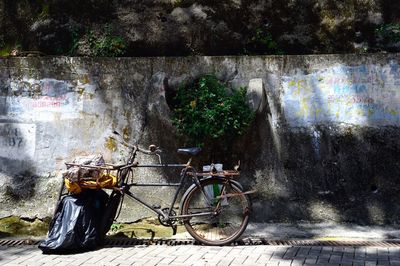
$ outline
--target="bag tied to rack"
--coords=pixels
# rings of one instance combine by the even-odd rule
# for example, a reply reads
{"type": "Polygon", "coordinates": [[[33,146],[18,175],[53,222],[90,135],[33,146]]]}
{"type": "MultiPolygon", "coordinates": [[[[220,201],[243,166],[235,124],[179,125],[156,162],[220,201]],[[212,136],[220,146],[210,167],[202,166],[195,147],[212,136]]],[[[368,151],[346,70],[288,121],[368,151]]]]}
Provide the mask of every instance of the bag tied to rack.
{"type": "Polygon", "coordinates": [[[117,177],[111,174],[109,169],[108,171],[103,157],[100,153],[97,155],[81,156],[74,159],[72,163],[67,164],[68,168],[63,174],[64,181],[65,185],[69,192],[76,194],[82,192],[82,189],[92,189],[111,188],[117,185],[117,177]]]}

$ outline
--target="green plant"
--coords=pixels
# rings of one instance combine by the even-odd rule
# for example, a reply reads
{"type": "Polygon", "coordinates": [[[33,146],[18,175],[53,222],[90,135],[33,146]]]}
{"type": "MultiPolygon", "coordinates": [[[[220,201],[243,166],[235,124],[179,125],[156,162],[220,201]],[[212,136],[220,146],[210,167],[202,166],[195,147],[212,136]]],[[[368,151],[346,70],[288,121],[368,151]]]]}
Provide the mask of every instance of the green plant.
{"type": "Polygon", "coordinates": [[[258,28],[257,28],[254,33],[248,41],[246,42],[244,50],[245,54],[279,54],[279,55],[283,54],[283,52],[279,47],[277,43],[273,38],[272,34],[268,31],[266,29],[258,28]]]}
{"type": "Polygon", "coordinates": [[[116,232],[122,228],[124,226],[121,224],[112,224],[110,229],[112,232],[116,232]]]}
{"type": "Polygon", "coordinates": [[[388,24],[384,24],[375,30],[375,32],[378,38],[385,42],[394,42],[392,43],[400,42],[400,23],[392,23],[388,24]]]}
{"type": "Polygon", "coordinates": [[[0,57],[4,57],[9,56],[11,55],[13,50],[20,50],[22,46],[21,45],[17,43],[18,44],[10,44],[5,42],[0,39],[0,57]]]}
{"type": "Polygon", "coordinates": [[[179,88],[174,99],[173,114],[172,122],[177,128],[178,132],[188,137],[192,145],[202,146],[206,143],[216,141],[226,143],[230,142],[235,138],[244,133],[252,120],[254,115],[247,104],[246,97],[246,88],[241,88],[229,94],[226,86],[220,83],[214,75],[206,75],[201,77],[193,83],[179,88]]]}
{"type": "Polygon", "coordinates": [[[9,46],[7,46],[4,40],[4,38],[1,34],[0,36],[0,56],[7,56],[9,55],[11,50],[9,46]]]}
{"type": "Polygon", "coordinates": [[[79,31],[79,28],[75,26],[73,26],[70,28],[71,40],[71,45],[69,50],[68,53],[69,56],[73,56],[75,55],[77,50],[79,46],[79,42],[81,37],[81,35],[79,31]]]}
{"type": "Polygon", "coordinates": [[[40,17],[38,18],[45,18],[49,16],[49,4],[43,4],[42,7],[41,11],[38,16],[40,17]]]}
{"type": "Polygon", "coordinates": [[[93,56],[120,56],[124,54],[126,50],[126,45],[124,39],[120,36],[113,35],[113,30],[110,25],[106,25],[103,35],[97,35],[92,31],[89,32],[89,45],[93,56]]]}
{"type": "Polygon", "coordinates": [[[171,5],[172,3],[173,7],[179,7],[182,3],[184,1],[180,0],[171,0],[171,5]]]}

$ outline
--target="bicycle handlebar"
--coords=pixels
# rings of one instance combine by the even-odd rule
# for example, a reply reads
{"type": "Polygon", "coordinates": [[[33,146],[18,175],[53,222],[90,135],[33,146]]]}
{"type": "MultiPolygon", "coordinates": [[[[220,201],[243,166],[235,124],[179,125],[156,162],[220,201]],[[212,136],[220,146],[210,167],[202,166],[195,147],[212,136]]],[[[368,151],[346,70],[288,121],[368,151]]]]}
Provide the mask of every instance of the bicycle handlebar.
{"type": "MultiPolygon", "coordinates": [[[[149,155],[158,155],[163,152],[162,151],[160,148],[153,144],[149,145],[149,149],[148,150],[141,148],[136,145],[131,145],[122,140],[117,139],[111,136],[110,138],[129,148],[133,149],[133,152],[139,151],[140,152],[149,155]]],[[[114,131],[113,133],[119,136],[121,135],[118,132],[114,131]]]]}
{"type": "Polygon", "coordinates": [[[136,150],[142,153],[150,155],[157,155],[161,153],[162,151],[157,147],[153,144],[152,143],[149,147],[149,150],[147,150],[140,148],[139,147],[135,145],[136,150]]]}

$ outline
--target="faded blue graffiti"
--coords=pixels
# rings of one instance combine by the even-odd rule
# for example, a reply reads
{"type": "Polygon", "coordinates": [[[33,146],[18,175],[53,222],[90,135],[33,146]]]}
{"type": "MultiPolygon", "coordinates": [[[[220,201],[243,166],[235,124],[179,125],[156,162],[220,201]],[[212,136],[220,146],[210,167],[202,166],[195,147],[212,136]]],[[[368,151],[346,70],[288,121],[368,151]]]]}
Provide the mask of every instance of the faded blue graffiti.
{"type": "Polygon", "coordinates": [[[361,125],[381,126],[386,125],[400,125],[400,69],[397,62],[393,61],[386,65],[336,66],[306,75],[284,76],[282,81],[284,110],[285,116],[289,124],[293,126],[299,126],[310,125],[329,122],[338,123],[347,123],[361,125]]]}

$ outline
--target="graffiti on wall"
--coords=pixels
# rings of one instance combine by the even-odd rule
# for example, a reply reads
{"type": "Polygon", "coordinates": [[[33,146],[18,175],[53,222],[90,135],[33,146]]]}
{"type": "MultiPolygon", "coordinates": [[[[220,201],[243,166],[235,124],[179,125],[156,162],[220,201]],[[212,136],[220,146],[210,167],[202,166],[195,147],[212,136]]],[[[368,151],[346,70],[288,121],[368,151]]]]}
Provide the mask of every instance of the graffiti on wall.
{"type": "Polygon", "coordinates": [[[29,158],[33,158],[35,150],[36,128],[35,124],[4,123],[0,123],[0,157],[4,157],[10,159],[16,159],[20,160],[29,158]]]}
{"type": "Polygon", "coordinates": [[[27,79],[11,81],[11,95],[8,99],[8,116],[15,116],[26,119],[31,118],[42,120],[49,116],[50,113],[58,113],[63,114],[64,117],[74,117],[80,108],[75,94],[73,91],[73,86],[63,81],[52,79],[43,79],[41,80],[27,79]]]}
{"type": "Polygon", "coordinates": [[[301,126],[332,122],[335,123],[345,123],[371,126],[400,125],[400,67],[397,62],[393,61],[386,65],[365,65],[353,66],[339,65],[310,74],[304,75],[284,76],[282,81],[284,110],[286,119],[291,126],[301,126]]]}
{"type": "Polygon", "coordinates": [[[59,114],[59,119],[73,119],[78,118],[79,114],[83,107],[82,92],[86,90],[93,90],[94,85],[86,84],[72,84],[62,80],[50,79],[43,79],[39,80],[22,78],[24,79],[12,80],[10,83],[10,91],[8,97],[6,98],[7,108],[7,117],[10,118],[14,117],[19,119],[42,120],[53,120],[55,114],[59,114]]]}

